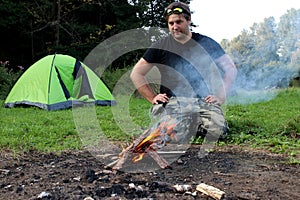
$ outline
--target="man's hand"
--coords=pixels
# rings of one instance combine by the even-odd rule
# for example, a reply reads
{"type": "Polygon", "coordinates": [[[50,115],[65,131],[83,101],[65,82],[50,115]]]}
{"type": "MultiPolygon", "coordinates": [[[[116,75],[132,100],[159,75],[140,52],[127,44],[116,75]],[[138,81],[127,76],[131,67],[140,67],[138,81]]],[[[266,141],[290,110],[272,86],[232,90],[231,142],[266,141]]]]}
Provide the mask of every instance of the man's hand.
{"type": "Polygon", "coordinates": [[[159,94],[155,96],[154,97],[151,102],[152,104],[167,103],[169,99],[167,95],[165,94],[159,94]]]}
{"type": "Polygon", "coordinates": [[[205,99],[205,100],[207,103],[211,103],[219,105],[222,105],[225,101],[214,95],[208,95],[205,99]]]}

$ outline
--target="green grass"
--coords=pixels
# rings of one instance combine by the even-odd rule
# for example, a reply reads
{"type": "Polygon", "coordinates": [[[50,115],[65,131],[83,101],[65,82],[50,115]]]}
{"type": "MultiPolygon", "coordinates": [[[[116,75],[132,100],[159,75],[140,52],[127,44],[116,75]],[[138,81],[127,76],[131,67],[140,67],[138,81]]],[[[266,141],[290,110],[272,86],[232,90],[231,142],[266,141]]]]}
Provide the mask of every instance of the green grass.
{"type": "Polygon", "coordinates": [[[280,90],[277,96],[270,100],[265,102],[242,105],[230,105],[226,107],[227,112],[226,115],[227,120],[231,129],[231,134],[229,135],[227,143],[231,143],[241,145],[248,145],[255,147],[266,148],[277,153],[284,153],[292,157],[296,156],[300,157],[300,90],[295,88],[281,91],[280,90]]]}
{"type": "Polygon", "coordinates": [[[76,131],[74,127],[71,110],[49,112],[36,108],[15,108],[9,109],[5,108],[1,108],[0,117],[1,130],[0,143],[1,148],[11,150],[16,152],[32,150],[33,149],[46,152],[55,151],[61,151],[65,149],[79,149],[81,145],[76,131]]]}
{"type": "MultiPolygon", "coordinates": [[[[300,89],[291,88],[286,90],[282,90],[276,95],[266,101],[247,102],[246,104],[241,104],[243,96],[236,96],[229,100],[229,104],[224,107],[226,118],[230,127],[230,136],[220,144],[230,144],[260,148],[265,148],[274,152],[288,155],[292,163],[300,163],[300,93],[300,89]]],[[[72,109],[59,111],[47,111],[32,107],[28,108],[11,108],[9,109],[1,107],[0,110],[0,146],[2,150],[6,150],[18,153],[23,151],[36,150],[44,152],[60,152],[64,150],[75,150],[82,149],[83,145],[80,136],[77,131],[72,109]]],[[[130,141],[131,137],[141,133],[150,124],[149,112],[150,104],[142,99],[134,98],[130,98],[129,102],[118,104],[112,111],[111,107],[95,107],[95,111],[97,120],[102,130],[110,140],[126,141],[130,141]],[[129,117],[126,110],[129,109],[129,117]]],[[[87,119],[84,112],[82,112],[82,120],[87,119]]],[[[117,97],[117,101],[123,101],[122,97],[117,97]]],[[[89,121],[85,126],[89,126],[89,121]]]]}

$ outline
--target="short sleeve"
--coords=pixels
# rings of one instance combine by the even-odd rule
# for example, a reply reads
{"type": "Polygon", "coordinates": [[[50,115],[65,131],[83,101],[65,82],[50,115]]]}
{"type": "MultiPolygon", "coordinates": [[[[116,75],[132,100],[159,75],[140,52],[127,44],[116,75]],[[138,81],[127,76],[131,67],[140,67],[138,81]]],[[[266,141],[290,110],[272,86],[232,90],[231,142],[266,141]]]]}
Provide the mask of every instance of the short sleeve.
{"type": "Polygon", "coordinates": [[[224,55],[225,53],[225,52],[222,47],[221,47],[219,43],[210,38],[205,36],[200,40],[200,44],[208,53],[212,58],[214,60],[215,60],[220,57],[224,55]]]}
{"type": "Polygon", "coordinates": [[[159,52],[160,50],[156,48],[151,47],[147,49],[143,56],[143,57],[147,62],[152,63],[160,63],[159,57],[160,58],[159,54],[160,54],[159,52]]]}

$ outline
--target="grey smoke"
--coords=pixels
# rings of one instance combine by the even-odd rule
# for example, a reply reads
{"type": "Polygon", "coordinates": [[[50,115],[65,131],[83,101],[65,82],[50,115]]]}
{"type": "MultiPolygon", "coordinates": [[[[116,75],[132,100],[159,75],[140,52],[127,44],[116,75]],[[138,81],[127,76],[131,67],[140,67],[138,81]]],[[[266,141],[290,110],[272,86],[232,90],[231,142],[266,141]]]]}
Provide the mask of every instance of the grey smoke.
{"type": "Polygon", "coordinates": [[[292,79],[296,76],[297,72],[294,68],[287,66],[272,66],[274,67],[266,66],[259,66],[252,69],[245,67],[241,68],[238,68],[238,75],[231,93],[228,99],[229,99],[228,104],[244,104],[255,103],[264,101],[268,101],[274,98],[277,94],[280,89],[286,89],[289,85],[292,79]]]}

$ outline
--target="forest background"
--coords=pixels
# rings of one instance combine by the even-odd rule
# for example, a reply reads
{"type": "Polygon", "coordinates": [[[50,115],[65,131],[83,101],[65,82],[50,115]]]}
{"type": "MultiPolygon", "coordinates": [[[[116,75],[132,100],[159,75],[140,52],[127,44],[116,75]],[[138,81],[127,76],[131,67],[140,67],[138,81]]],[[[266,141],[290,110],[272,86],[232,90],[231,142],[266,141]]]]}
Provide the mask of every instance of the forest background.
{"type": "MultiPolygon", "coordinates": [[[[1,34],[0,41],[0,60],[1,64],[0,71],[0,99],[4,99],[19,76],[32,64],[46,55],[57,53],[70,55],[83,61],[90,51],[103,41],[119,33],[132,29],[137,29],[151,27],[157,27],[166,28],[166,23],[162,15],[164,8],[174,0],[141,0],[137,1],[131,0],[78,0],[74,1],[68,0],[38,0],[20,1],[0,0],[0,14],[5,17],[0,17],[0,30],[1,34]]],[[[283,88],[293,85],[299,85],[300,69],[300,10],[290,9],[280,17],[278,24],[272,16],[265,18],[263,22],[255,23],[248,29],[243,31],[231,40],[222,39],[221,45],[232,57],[239,71],[236,85],[237,89],[254,90],[277,88],[283,88]]],[[[108,70],[113,71],[131,68],[143,53],[145,49],[139,49],[121,56],[111,64],[108,70]]],[[[110,88],[114,88],[115,78],[104,79],[110,88]]],[[[187,0],[182,2],[191,3],[187,0]]],[[[192,27],[197,26],[196,22],[192,27]]]]}

